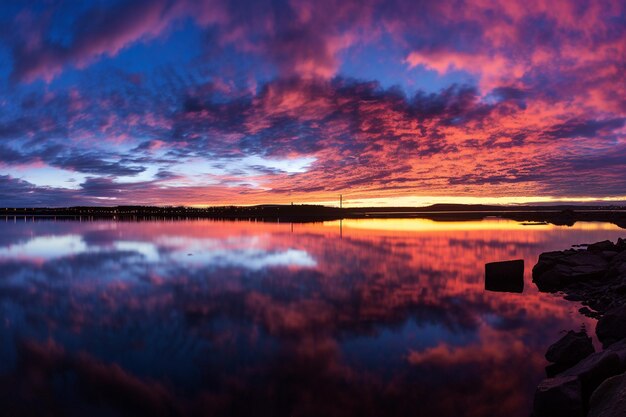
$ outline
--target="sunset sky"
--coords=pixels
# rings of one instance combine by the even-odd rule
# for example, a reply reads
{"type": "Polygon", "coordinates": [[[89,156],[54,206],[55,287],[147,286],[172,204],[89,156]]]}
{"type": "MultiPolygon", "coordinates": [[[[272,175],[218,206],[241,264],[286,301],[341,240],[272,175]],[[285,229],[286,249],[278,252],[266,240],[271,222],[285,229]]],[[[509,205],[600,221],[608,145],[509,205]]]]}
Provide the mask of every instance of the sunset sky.
{"type": "Polygon", "coordinates": [[[463,1],[378,0],[204,1],[197,0],[76,1],[2,2],[0,11],[0,206],[117,205],[121,204],[190,205],[335,202],[340,192],[351,205],[420,205],[439,202],[521,203],[525,202],[626,200],[626,3],[622,1],[487,0],[463,1]]]}

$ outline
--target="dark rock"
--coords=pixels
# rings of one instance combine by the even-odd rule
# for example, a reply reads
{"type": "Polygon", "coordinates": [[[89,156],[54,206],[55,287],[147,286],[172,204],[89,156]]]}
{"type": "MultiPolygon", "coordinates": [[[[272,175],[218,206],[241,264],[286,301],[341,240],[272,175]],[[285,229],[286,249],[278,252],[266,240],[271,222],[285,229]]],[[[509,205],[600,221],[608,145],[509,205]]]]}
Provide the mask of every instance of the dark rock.
{"type": "Polygon", "coordinates": [[[612,291],[618,294],[622,294],[626,293],[626,282],[622,282],[618,284],[611,288],[612,291]]]}
{"type": "Polygon", "coordinates": [[[485,289],[490,291],[505,292],[511,292],[520,293],[523,291],[524,283],[524,260],[512,260],[510,261],[495,262],[485,264],[485,289]]]}
{"type": "Polygon", "coordinates": [[[585,301],[586,304],[594,310],[598,312],[600,317],[608,311],[615,307],[613,300],[612,301],[610,297],[604,296],[597,298],[593,298],[585,301]]]}
{"type": "Polygon", "coordinates": [[[626,374],[621,374],[610,378],[604,381],[593,393],[589,402],[589,417],[607,417],[626,416],[626,374]]]}
{"type": "Polygon", "coordinates": [[[597,254],[586,251],[574,251],[576,252],[567,255],[562,261],[563,262],[574,267],[579,266],[591,266],[602,267],[606,268],[608,264],[606,260],[597,254]]]}
{"type": "Polygon", "coordinates": [[[566,299],[581,302],[584,307],[578,310],[583,314],[598,319],[596,333],[605,350],[594,354],[590,338],[583,333],[570,332],[549,348],[545,358],[554,362],[545,368],[548,377],[537,390],[535,402],[536,416],[582,415],[580,413],[589,410],[589,416],[626,416],[626,376],[613,377],[626,371],[626,240],[619,238],[616,244],[606,241],[588,245],[586,250],[571,250],[543,253],[533,269],[533,280],[541,291],[563,291],[566,299]],[[575,411],[564,411],[558,407],[550,408],[549,401],[562,402],[565,397],[574,397],[577,382],[580,396],[572,399],[575,411]],[[566,364],[568,360],[579,362],[572,366],[566,364]]]}
{"type": "Polygon", "coordinates": [[[545,372],[547,377],[549,378],[553,378],[562,373],[568,369],[572,366],[571,364],[555,363],[549,363],[545,368],[545,372]]]}
{"type": "Polygon", "coordinates": [[[610,260],[610,264],[607,273],[607,277],[615,279],[615,278],[622,277],[626,278],[626,251],[624,251],[615,256],[610,260]]]}
{"type": "Polygon", "coordinates": [[[600,318],[596,327],[596,333],[599,340],[605,348],[610,345],[623,339],[626,338],[626,305],[622,305],[607,312],[600,318]]]}
{"type": "Polygon", "coordinates": [[[592,251],[615,251],[616,249],[616,245],[612,242],[608,240],[607,240],[599,242],[595,243],[594,243],[587,246],[587,250],[592,251]]]}
{"type": "MultiPolygon", "coordinates": [[[[613,345],[606,350],[591,354],[568,369],[555,375],[565,365],[557,363],[547,367],[546,371],[549,377],[538,386],[535,397],[534,412],[534,417],[549,416],[574,415],[583,415],[592,394],[605,380],[626,370],[626,339],[613,345]],[[569,409],[564,403],[571,402],[569,409]]],[[[570,332],[554,345],[566,345],[562,341],[583,339],[574,332],[570,332]]],[[[551,353],[545,355],[553,358],[555,348],[550,347],[551,353]]],[[[589,337],[581,331],[586,338],[589,337]]]]}
{"type": "Polygon", "coordinates": [[[563,265],[556,265],[540,275],[533,270],[533,280],[540,291],[549,292],[557,291],[563,288],[569,280],[569,276],[571,272],[571,268],[563,265]]]}
{"type": "Polygon", "coordinates": [[[619,354],[613,351],[606,350],[604,351],[595,353],[590,355],[571,368],[561,373],[556,377],[575,376],[580,380],[582,397],[585,404],[594,390],[606,379],[617,374],[621,373],[619,354]]]}
{"type": "Polygon", "coordinates": [[[618,355],[620,362],[620,372],[626,371],[626,339],[624,339],[611,345],[606,350],[614,352],[618,355]]]}
{"type": "Polygon", "coordinates": [[[593,311],[587,307],[583,307],[578,310],[581,314],[591,318],[598,319],[601,315],[600,313],[593,311]]]}
{"type": "Polygon", "coordinates": [[[620,253],[616,251],[603,251],[599,253],[603,258],[609,261],[617,255],[620,253]]]}
{"type": "Polygon", "coordinates": [[[581,294],[571,293],[564,296],[564,300],[565,299],[569,301],[581,301],[585,300],[585,296],[581,294]]]}
{"type": "Polygon", "coordinates": [[[600,255],[587,251],[568,250],[561,252],[549,252],[540,255],[539,260],[533,269],[533,280],[540,291],[554,292],[560,290],[569,285],[576,282],[601,278],[605,276],[608,269],[608,262],[600,255]]]}
{"type": "Polygon", "coordinates": [[[538,262],[533,268],[533,276],[542,274],[554,267],[561,259],[571,253],[575,253],[576,250],[571,249],[566,251],[558,251],[546,252],[542,253],[539,257],[538,262]]]}
{"type": "Polygon", "coordinates": [[[574,365],[595,352],[592,342],[592,340],[585,331],[578,332],[570,331],[556,342],[549,347],[545,356],[548,361],[558,364],[570,365],[574,365]]]}
{"type": "Polygon", "coordinates": [[[574,376],[561,376],[563,377],[550,378],[543,381],[538,385],[535,395],[533,407],[533,417],[580,417],[584,416],[584,407],[582,397],[582,393],[580,380],[574,376]]]}
{"type": "Polygon", "coordinates": [[[618,263],[622,263],[626,262],[626,250],[620,252],[611,259],[611,264],[613,265],[618,263]]]}

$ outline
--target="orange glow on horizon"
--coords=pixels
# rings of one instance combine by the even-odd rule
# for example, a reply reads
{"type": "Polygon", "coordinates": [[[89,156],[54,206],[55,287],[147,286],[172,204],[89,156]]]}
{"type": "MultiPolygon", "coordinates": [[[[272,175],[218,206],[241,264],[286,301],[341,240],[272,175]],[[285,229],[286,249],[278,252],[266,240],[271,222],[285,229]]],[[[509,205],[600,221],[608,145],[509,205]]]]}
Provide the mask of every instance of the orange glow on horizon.
{"type": "MultiPolygon", "coordinates": [[[[550,224],[543,224],[539,223],[530,225],[525,225],[521,222],[505,219],[495,218],[473,221],[438,221],[427,219],[412,218],[408,219],[347,219],[341,221],[342,226],[344,229],[352,229],[372,231],[426,232],[469,231],[491,231],[495,230],[502,231],[516,231],[523,230],[544,231],[555,230],[562,226],[550,224]]],[[[576,222],[576,230],[622,230],[619,226],[610,223],[590,222],[576,222]]],[[[324,222],[324,225],[338,227],[340,221],[331,221],[333,222],[324,222]]]]}
{"type": "MultiPolygon", "coordinates": [[[[486,196],[482,197],[470,196],[405,196],[371,197],[360,195],[352,197],[348,194],[343,194],[343,208],[372,207],[426,207],[436,204],[458,204],[473,205],[477,204],[492,205],[500,205],[567,204],[591,204],[595,203],[599,205],[620,204],[626,204],[626,195],[618,196],[594,197],[587,196],[573,197],[543,196],[486,196]]],[[[214,206],[228,206],[232,205],[243,206],[250,206],[262,204],[314,204],[328,206],[339,206],[339,193],[334,200],[326,195],[322,197],[295,196],[285,199],[269,194],[265,197],[258,197],[244,201],[239,201],[208,203],[189,202],[182,205],[199,208],[214,206]]]]}

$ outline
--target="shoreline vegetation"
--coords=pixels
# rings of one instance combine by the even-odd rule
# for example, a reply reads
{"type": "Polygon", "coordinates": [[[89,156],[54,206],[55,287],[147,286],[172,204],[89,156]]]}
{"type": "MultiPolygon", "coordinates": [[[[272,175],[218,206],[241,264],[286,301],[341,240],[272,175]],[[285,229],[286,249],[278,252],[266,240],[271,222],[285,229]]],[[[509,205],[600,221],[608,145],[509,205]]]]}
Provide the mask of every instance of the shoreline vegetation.
{"type": "Polygon", "coordinates": [[[189,207],[125,206],[95,207],[85,206],[54,208],[45,207],[35,208],[0,208],[0,217],[28,217],[33,216],[72,219],[109,219],[127,221],[170,219],[190,219],[195,218],[233,220],[254,220],[274,222],[314,222],[345,219],[386,218],[421,218],[442,221],[480,220],[489,217],[497,217],[519,221],[528,226],[546,223],[571,226],[578,221],[598,221],[612,223],[626,229],[626,206],[575,206],[571,205],[537,206],[528,205],[516,206],[441,204],[425,207],[376,207],[342,208],[317,205],[267,205],[245,206],[218,206],[202,208],[189,207]]]}
{"type": "Polygon", "coordinates": [[[619,239],[616,243],[608,241],[579,245],[567,250],[542,253],[533,269],[533,281],[541,292],[557,293],[568,300],[582,303],[579,313],[598,319],[595,331],[603,350],[596,352],[586,331],[570,331],[547,349],[546,358],[551,364],[546,367],[546,378],[538,385],[535,396],[533,417],[613,417],[626,415],[626,239],[619,239]]]}

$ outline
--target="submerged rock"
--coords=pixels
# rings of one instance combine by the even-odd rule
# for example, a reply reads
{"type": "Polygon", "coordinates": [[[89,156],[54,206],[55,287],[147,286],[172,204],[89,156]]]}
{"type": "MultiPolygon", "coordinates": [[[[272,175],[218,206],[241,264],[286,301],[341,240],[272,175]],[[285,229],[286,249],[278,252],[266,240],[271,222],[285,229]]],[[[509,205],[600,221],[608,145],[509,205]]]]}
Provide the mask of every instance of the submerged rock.
{"type": "Polygon", "coordinates": [[[556,364],[567,366],[567,365],[572,366],[574,365],[595,352],[591,337],[589,337],[585,331],[575,332],[570,330],[566,335],[550,346],[545,356],[547,360],[556,364]]]}
{"type": "Polygon", "coordinates": [[[486,263],[485,266],[485,289],[490,291],[503,292],[511,292],[520,293],[523,291],[524,283],[524,261],[520,259],[521,260],[515,260],[498,262],[486,263]]]}

